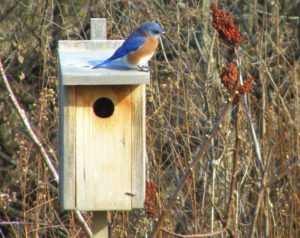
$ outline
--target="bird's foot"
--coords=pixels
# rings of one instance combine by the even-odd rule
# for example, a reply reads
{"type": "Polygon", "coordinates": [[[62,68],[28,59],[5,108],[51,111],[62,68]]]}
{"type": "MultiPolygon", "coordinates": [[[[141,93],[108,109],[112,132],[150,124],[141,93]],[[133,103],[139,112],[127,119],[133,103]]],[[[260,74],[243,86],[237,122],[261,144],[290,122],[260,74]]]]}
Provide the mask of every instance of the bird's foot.
{"type": "Polygon", "coordinates": [[[137,69],[140,71],[147,72],[151,71],[150,70],[149,66],[137,66],[137,69]]]}

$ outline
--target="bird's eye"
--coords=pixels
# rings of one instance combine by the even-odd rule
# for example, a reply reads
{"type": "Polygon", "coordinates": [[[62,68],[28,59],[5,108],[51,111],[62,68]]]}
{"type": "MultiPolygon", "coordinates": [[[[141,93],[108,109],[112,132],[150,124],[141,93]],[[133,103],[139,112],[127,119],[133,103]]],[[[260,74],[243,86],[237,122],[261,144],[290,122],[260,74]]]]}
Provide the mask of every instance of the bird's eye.
{"type": "Polygon", "coordinates": [[[154,31],[153,30],[154,34],[159,34],[159,31],[155,30],[154,31]]]}

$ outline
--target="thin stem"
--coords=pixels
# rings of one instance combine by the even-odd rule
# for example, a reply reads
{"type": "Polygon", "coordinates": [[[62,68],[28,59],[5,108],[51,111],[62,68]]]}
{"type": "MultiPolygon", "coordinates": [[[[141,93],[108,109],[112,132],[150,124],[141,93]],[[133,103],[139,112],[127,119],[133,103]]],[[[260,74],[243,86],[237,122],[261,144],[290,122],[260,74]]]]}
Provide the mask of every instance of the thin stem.
{"type": "Polygon", "coordinates": [[[274,183],[278,181],[284,177],[292,170],[298,167],[300,167],[299,164],[300,166],[300,159],[297,160],[297,161],[287,167],[281,174],[277,176],[273,179],[270,181],[268,181],[266,185],[265,186],[265,187],[269,187],[270,186],[274,183]]]}
{"type": "MultiPolygon", "coordinates": [[[[29,136],[35,145],[37,146],[42,157],[46,163],[51,173],[54,178],[54,180],[58,185],[59,181],[59,176],[50,158],[41,142],[36,134],[33,129],[28,119],[24,110],[20,105],[14,93],[6,76],[1,59],[0,57],[0,70],[1,78],[3,81],[8,92],[10,98],[18,114],[26,129],[29,136]]],[[[84,228],[84,229],[90,237],[92,236],[92,232],[84,218],[80,212],[81,211],[75,210],[75,214],[77,219],[81,224],[84,228]]]]}
{"type": "Polygon", "coordinates": [[[211,140],[215,135],[217,131],[220,126],[221,121],[222,121],[231,105],[236,95],[236,89],[240,86],[239,82],[238,81],[227,103],[224,107],[221,113],[220,117],[219,117],[210,133],[210,134],[207,135],[207,138],[203,143],[200,149],[197,153],[194,160],[193,161],[190,165],[188,169],[179,182],[167,205],[159,219],[157,224],[152,234],[151,235],[152,238],[157,237],[158,234],[163,224],[164,220],[171,210],[175,203],[179,193],[183,187],[187,179],[196,165],[198,163],[205,153],[209,145],[211,140]]]}
{"type": "Polygon", "coordinates": [[[254,238],[256,223],[259,212],[261,205],[262,201],[263,202],[264,186],[266,178],[266,176],[264,173],[263,177],[262,182],[261,182],[259,191],[258,196],[255,207],[254,213],[252,217],[252,220],[248,236],[248,238],[254,238]]]}
{"type": "Polygon", "coordinates": [[[45,149],[41,142],[34,131],[28,119],[24,110],[20,105],[14,93],[6,76],[1,59],[0,57],[0,69],[1,77],[3,81],[8,92],[10,98],[14,106],[24,125],[30,137],[33,142],[38,148],[49,169],[53,176],[56,183],[60,182],[59,181],[59,176],[55,168],[52,163],[52,162],[45,149]]]}
{"type": "Polygon", "coordinates": [[[166,233],[175,237],[188,238],[193,238],[206,237],[210,237],[222,234],[222,233],[226,232],[226,229],[225,228],[223,229],[208,233],[202,234],[183,235],[172,232],[169,231],[163,228],[161,228],[162,231],[166,233]]]}
{"type": "MultiPolygon", "coordinates": [[[[242,95],[244,110],[245,108],[246,115],[250,126],[250,130],[252,138],[254,143],[256,155],[257,160],[261,174],[263,175],[265,171],[262,159],[260,148],[257,138],[255,130],[253,124],[251,114],[248,108],[247,97],[245,93],[244,95],[242,95]]],[[[240,70],[241,62],[241,58],[239,54],[240,50],[238,50],[237,53],[237,63],[240,70]]],[[[241,72],[240,71],[239,81],[240,79],[240,84],[243,85],[243,80],[241,72]]]]}
{"type": "Polygon", "coordinates": [[[234,193],[236,184],[236,180],[238,164],[238,160],[239,158],[238,153],[240,145],[239,130],[239,101],[236,106],[235,122],[236,140],[234,154],[233,162],[232,175],[230,192],[229,196],[229,200],[227,206],[227,210],[225,215],[226,217],[226,226],[227,226],[229,221],[230,215],[234,200],[234,193]]]}

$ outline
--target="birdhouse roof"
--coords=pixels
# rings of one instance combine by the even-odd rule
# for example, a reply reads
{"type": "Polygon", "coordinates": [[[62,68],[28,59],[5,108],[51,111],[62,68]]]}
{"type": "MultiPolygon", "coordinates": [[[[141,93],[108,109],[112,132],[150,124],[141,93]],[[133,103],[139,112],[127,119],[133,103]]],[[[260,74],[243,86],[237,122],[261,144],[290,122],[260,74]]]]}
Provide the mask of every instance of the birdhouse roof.
{"type": "Polygon", "coordinates": [[[117,68],[102,68],[92,69],[92,66],[110,57],[114,52],[123,42],[122,40],[90,40],[70,41],[59,41],[59,61],[60,77],[62,85],[120,85],[143,84],[149,84],[150,78],[150,73],[141,71],[117,68]]]}

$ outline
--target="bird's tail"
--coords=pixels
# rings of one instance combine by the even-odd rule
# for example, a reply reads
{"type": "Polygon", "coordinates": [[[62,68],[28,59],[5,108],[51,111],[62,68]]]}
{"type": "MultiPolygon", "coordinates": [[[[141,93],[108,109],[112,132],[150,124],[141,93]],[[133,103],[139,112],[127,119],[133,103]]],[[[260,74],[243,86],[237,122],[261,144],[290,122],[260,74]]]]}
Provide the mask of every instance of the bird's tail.
{"type": "Polygon", "coordinates": [[[91,68],[94,69],[99,68],[111,62],[111,59],[108,59],[98,64],[91,68]]]}

